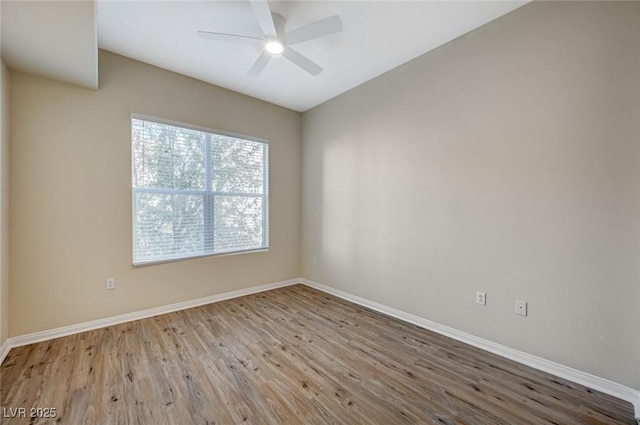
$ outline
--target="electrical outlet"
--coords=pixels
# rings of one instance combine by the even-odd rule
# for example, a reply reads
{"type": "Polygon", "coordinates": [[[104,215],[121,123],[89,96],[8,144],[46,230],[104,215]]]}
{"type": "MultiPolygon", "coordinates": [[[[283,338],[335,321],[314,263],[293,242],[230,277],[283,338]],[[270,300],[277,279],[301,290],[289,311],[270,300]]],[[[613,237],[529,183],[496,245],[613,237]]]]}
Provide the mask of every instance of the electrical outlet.
{"type": "Polygon", "coordinates": [[[484,292],[476,292],[476,303],[485,306],[486,304],[486,293],[484,292]]]}
{"type": "Polygon", "coordinates": [[[527,302],[525,301],[520,300],[516,300],[516,307],[515,311],[517,315],[526,316],[527,316],[527,302]]]}
{"type": "Polygon", "coordinates": [[[115,289],[115,279],[113,278],[107,278],[105,282],[105,289],[109,290],[114,289],[115,289]]]}

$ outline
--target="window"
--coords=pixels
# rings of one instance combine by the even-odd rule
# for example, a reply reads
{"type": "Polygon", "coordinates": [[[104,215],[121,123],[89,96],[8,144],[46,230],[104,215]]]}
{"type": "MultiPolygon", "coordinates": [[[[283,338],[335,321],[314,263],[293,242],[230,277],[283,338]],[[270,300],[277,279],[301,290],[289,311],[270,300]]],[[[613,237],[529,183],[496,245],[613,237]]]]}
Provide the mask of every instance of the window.
{"type": "Polygon", "coordinates": [[[132,115],[133,264],[140,265],[171,260],[227,253],[268,249],[268,144],[263,141],[237,137],[179,124],[162,122],[144,117],[132,115]]]}

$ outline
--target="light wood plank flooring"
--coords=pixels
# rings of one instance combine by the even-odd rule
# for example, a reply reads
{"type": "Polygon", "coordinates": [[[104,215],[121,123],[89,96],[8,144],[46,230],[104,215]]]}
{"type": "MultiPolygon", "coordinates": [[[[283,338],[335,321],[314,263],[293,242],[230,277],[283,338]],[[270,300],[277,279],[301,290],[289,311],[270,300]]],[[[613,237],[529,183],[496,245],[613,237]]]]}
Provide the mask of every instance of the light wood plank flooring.
{"type": "Polygon", "coordinates": [[[1,424],[215,424],[548,424],[635,424],[631,404],[502,358],[301,285],[289,287],[13,349],[2,364],[0,378],[1,424]],[[56,418],[20,418],[13,409],[56,408],[56,418]]]}

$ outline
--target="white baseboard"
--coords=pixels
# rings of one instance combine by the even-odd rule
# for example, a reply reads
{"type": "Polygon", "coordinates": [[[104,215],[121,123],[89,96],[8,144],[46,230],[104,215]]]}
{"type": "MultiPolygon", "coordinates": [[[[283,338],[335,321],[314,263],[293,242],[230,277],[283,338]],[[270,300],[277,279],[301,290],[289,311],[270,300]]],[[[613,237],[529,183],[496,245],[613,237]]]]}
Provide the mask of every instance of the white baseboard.
{"type": "Polygon", "coordinates": [[[8,339],[1,345],[0,346],[0,366],[4,360],[9,352],[11,348],[9,340],[8,339]]]}
{"type": "Polygon", "coordinates": [[[0,365],[11,348],[17,347],[88,331],[146,318],[208,304],[283,287],[300,283],[300,279],[292,279],[283,281],[246,288],[163,306],[143,310],[77,324],[34,333],[8,338],[0,348],[0,365]]]}
{"type": "Polygon", "coordinates": [[[443,325],[342,291],[307,279],[299,279],[302,283],[308,286],[371,309],[432,331],[514,361],[605,393],[634,404],[635,416],[640,419],[640,391],[606,379],[508,347],[443,325]]]}
{"type": "Polygon", "coordinates": [[[342,291],[307,279],[299,278],[251,287],[215,295],[101,319],[83,323],[9,338],[0,347],[0,365],[4,361],[11,348],[30,344],[101,328],[213,303],[301,283],[308,286],[371,309],[479,348],[484,350],[591,388],[632,403],[635,409],[635,416],[640,419],[640,391],[524,352],[433,322],[428,320],[342,291]]]}

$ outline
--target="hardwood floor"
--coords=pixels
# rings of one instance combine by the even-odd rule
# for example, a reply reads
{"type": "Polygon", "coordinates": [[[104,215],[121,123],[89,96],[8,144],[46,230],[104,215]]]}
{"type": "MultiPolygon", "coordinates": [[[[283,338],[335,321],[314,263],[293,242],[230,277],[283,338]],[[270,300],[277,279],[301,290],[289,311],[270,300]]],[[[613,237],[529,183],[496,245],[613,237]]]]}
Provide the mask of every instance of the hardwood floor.
{"type": "Polygon", "coordinates": [[[289,287],[13,349],[0,368],[1,424],[279,424],[562,424],[636,424],[631,404],[502,358],[301,285],[289,287]],[[21,418],[19,409],[43,408],[33,413],[43,416],[46,408],[55,409],[56,418],[21,418]]]}

